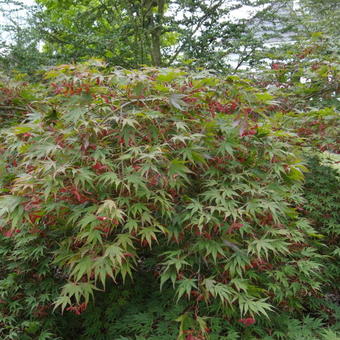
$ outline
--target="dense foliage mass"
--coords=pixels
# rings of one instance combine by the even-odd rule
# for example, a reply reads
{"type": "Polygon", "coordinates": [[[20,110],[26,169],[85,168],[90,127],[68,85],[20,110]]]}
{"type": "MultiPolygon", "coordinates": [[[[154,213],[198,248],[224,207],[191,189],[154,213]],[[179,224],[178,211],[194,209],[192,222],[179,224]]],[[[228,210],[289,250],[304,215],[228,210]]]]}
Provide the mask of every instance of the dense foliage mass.
{"type": "MultiPolygon", "coordinates": [[[[259,43],[244,20],[231,20],[229,14],[245,5],[262,13],[268,12],[264,5],[268,0],[255,1],[239,0],[231,2],[220,0],[199,1],[195,0],[149,0],[137,1],[107,0],[99,1],[95,0],[61,1],[37,0],[35,6],[27,7],[22,1],[5,0],[6,6],[2,10],[10,19],[7,24],[0,28],[11,35],[13,40],[12,44],[6,41],[0,44],[0,59],[8,68],[32,71],[39,65],[72,61],[79,61],[93,57],[105,57],[110,64],[126,67],[136,67],[142,65],[171,65],[178,60],[195,58],[199,64],[220,69],[226,69],[225,56],[239,50],[241,41],[244,51],[248,46],[253,50],[259,43]],[[17,11],[25,8],[30,14],[29,19],[24,19],[18,28],[17,11]],[[7,56],[1,59],[2,54],[7,56]],[[43,44],[44,48],[38,48],[43,44]]],[[[249,52],[242,54],[248,60],[249,52]]],[[[270,13],[275,12],[270,6],[270,13]]]]}
{"type": "Polygon", "coordinates": [[[29,17],[20,22],[21,1],[0,0],[0,15],[10,18],[0,25],[0,33],[5,37],[0,48],[0,125],[0,338],[8,340],[58,339],[107,340],[234,340],[337,340],[340,333],[339,283],[340,183],[339,71],[338,42],[339,1],[333,0],[239,0],[231,2],[218,0],[62,1],[38,0],[29,17]],[[234,18],[231,13],[240,8],[257,9],[246,19],[234,18]],[[306,37],[297,37],[296,32],[316,32],[306,37]],[[279,44],[273,37],[284,30],[279,44]],[[64,65],[45,68],[62,61],[64,65]]]}
{"type": "Polygon", "coordinates": [[[338,0],[236,0],[232,1],[218,0],[137,0],[132,1],[114,0],[65,0],[61,1],[41,0],[1,0],[0,5],[0,65],[7,70],[27,72],[31,75],[46,65],[83,61],[94,57],[106,59],[110,66],[137,67],[148,65],[161,66],[170,66],[187,64],[211,69],[224,73],[251,65],[258,65],[258,52],[283,42],[289,42],[299,32],[308,32],[321,31],[330,35],[335,43],[338,41],[339,4],[338,0]]]}
{"type": "MultiPolygon", "coordinates": [[[[301,98],[308,93],[318,102],[319,90],[336,83],[328,76],[337,65],[333,64],[323,72],[316,67],[317,89],[307,84],[282,88],[281,84],[289,82],[291,69],[314,67],[310,63],[273,66],[269,74],[253,81],[233,76],[219,78],[206,71],[191,73],[183,69],[110,70],[100,61],[94,60],[84,64],[64,65],[50,69],[38,85],[2,80],[0,112],[12,118],[12,126],[1,130],[1,189],[0,332],[3,339],[68,339],[77,336],[82,339],[225,339],[299,339],[335,339],[339,309],[335,304],[339,291],[330,283],[339,276],[336,261],[339,254],[336,242],[339,231],[337,207],[326,191],[322,210],[313,203],[318,193],[310,181],[325,181],[323,172],[312,172],[303,186],[306,147],[337,152],[336,134],[333,127],[338,117],[332,101],[333,92],[328,92],[321,107],[303,106],[301,98]],[[302,320],[299,314],[303,312],[310,314],[302,320]],[[327,225],[321,220],[329,215],[327,225]],[[324,286],[329,297],[324,299],[324,286]]],[[[335,182],[339,180],[335,169],[333,177],[335,182]]]]}

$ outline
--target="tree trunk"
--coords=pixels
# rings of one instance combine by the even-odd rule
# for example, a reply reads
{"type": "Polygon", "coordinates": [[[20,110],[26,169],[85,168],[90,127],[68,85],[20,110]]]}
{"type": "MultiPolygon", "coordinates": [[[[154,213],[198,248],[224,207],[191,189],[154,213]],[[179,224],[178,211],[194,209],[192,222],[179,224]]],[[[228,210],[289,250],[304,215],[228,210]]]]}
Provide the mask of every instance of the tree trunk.
{"type": "Polygon", "coordinates": [[[156,0],[158,1],[153,1],[151,6],[153,7],[157,6],[157,14],[152,13],[152,9],[148,11],[149,26],[149,30],[151,38],[151,50],[150,50],[152,62],[154,66],[162,66],[161,43],[161,37],[163,29],[163,22],[164,14],[165,0],[156,0]]]}
{"type": "Polygon", "coordinates": [[[161,33],[158,29],[154,29],[151,33],[152,42],[151,51],[152,62],[154,66],[161,66],[162,62],[161,49],[161,41],[160,36],[161,38],[161,33]]]}

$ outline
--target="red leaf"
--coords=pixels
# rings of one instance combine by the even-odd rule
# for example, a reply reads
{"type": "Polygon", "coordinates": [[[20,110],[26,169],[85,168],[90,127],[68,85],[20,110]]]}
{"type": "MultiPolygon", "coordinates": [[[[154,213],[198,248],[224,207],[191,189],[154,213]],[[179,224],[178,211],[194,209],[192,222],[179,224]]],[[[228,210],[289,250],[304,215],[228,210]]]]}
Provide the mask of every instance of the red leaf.
{"type": "Polygon", "coordinates": [[[253,318],[252,317],[248,318],[244,318],[239,320],[239,322],[243,324],[248,327],[249,326],[255,323],[257,321],[253,318]]]}

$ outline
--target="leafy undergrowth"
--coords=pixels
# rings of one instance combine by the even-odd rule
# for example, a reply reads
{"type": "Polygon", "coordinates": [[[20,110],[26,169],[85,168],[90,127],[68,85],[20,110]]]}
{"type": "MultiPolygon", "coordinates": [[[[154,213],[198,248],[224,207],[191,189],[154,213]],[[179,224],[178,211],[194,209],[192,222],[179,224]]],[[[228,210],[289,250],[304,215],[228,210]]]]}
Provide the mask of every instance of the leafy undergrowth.
{"type": "MultiPolygon", "coordinates": [[[[332,153],[324,153],[314,155],[309,159],[308,166],[310,172],[306,174],[306,181],[304,187],[305,204],[301,208],[303,214],[308,217],[318,234],[314,243],[317,248],[319,253],[325,255],[323,266],[323,276],[326,283],[323,287],[323,293],[329,301],[339,304],[340,300],[340,280],[339,282],[340,272],[339,262],[340,252],[339,246],[340,238],[340,202],[339,198],[340,186],[340,156],[332,153]]],[[[327,308],[322,306],[322,302],[316,305],[316,310],[320,309],[325,312],[329,312],[331,320],[332,314],[327,308]]]]}
{"type": "Polygon", "coordinates": [[[15,79],[9,78],[0,72],[0,126],[2,127],[9,126],[15,124],[20,124],[22,120],[29,111],[29,107],[36,99],[36,93],[39,93],[40,84],[32,84],[28,82],[22,79],[26,76],[18,74],[15,79]]]}
{"type": "Polygon", "coordinates": [[[178,325],[182,322],[187,334],[187,339],[194,339],[201,327],[205,327],[207,338],[211,340],[248,340],[252,339],[275,340],[281,339],[290,340],[306,339],[311,340],[337,340],[340,333],[339,281],[336,279],[340,276],[338,262],[339,258],[338,237],[340,230],[340,204],[337,198],[340,190],[339,163],[339,157],[331,154],[320,154],[311,158],[307,163],[309,171],[306,175],[306,181],[304,185],[304,194],[305,202],[299,209],[311,222],[317,231],[313,243],[320,253],[328,256],[324,261],[322,274],[325,281],[320,294],[308,298],[301,313],[278,311],[270,314],[270,320],[265,318],[259,319],[254,323],[245,321],[231,322],[226,318],[215,315],[209,315],[209,310],[201,311],[207,316],[199,322],[189,307],[188,303],[182,302],[177,304],[173,303],[171,289],[160,293],[157,287],[157,283],[150,271],[150,267],[144,266],[142,271],[137,272],[138,282],[131,282],[120,289],[111,286],[104,295],[100,293],[96,296],[95,303],[91,303],[80,319],[75,317],[68,320],[73,326],[72,332],[65,338],[72,338],[76,328],[78,334],[82,334],[79,338],[85,340],[95,339],[146,340],[167,340],[176,339],[178,334],[178,325]]]}
{"type": "Polygon", "coordinates": [[[304,208],[305,201],[313,202],[313,188],[303,191],[305,162],[302,156],[308,137],[296,135],[295,120],[285,128],[279,113],[273,114],[274,96],[257,88],[251,81],[233,76],[221,79],[206,72],[194,73],[174,69],[108,70],[98,61],[77,65],[64,65],[51,69],[46,75],[42,85],[35,89],[34,100],[24,105],[27,112],[21,122],[1,131],[0,262],[0,334],[3,339],[166,339],[192,340],[213,339],[331,339],[335,337],[338,310],[331,298],[336,292],[327,289],[327,300],[322,289],[330,286],[337,276],[336,268],[325,269],[330,256],[335,267],[338,254],[334,223],[324,226],[312,203],[304,208]]]}
{"type": "MultiPolygon", "coordinates": [[[[96,339],[101,340],[111,339],[122,340],[168,340],[177,339],[179,326],[182,326],[187,339],[193,340],[202,338],[197,335],[203,327],[206,332],[206,338],[212,340],[248,340],[253,339],[276,340],[282,339],[291,340],[305,339],[312,340],[334,340],[338,339],[340,308],[336,304],[326,300],[322,300],[323,312],[311,316],[295,315],[285,312],[271,313],[270,319],[261,319],[252,324],[244,322],[231,322],[226,318],[215,315],[207,315],[201,319],[196,317],[189,307],[188,303],[182,302],[177,304],[173,302],[171,290],[167,290],[162,293],[157,288],[157,283],[148,271],[138,272],[138,282],[129,283],[119,289],[111,286],[107,290],[105,295],[101,294],[96,295],[95,303],[91,303],[81,316],[67,316],[67,322],[72,325],[72,329],[64,333],[64,339],[72,339],[77,333],[79,339],[84,340],[96,339]],[[325,311],[326,308],[332,311],[332,317],[325,311]]],[[[208,309],[203,311],[208,313],[208,309]]]]}

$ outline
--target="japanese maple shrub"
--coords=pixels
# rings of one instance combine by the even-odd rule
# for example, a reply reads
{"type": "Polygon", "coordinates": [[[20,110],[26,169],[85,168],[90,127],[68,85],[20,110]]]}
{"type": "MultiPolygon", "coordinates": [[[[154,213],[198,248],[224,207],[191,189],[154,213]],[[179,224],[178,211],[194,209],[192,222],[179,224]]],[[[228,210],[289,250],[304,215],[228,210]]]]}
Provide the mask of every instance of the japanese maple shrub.
{"type": "Polygon", "coordinates": [[[33,337],[44,330],[43,319],[54,310],[80,314],[87,308],[96,290],[105,292],[107,285],[121,287],[132,278],[138,285],[141,271],[147,268],[162,289],[187,306],[179,315],[179,338],[204,339],[210,331],[203,316],[222,316],[247,328],[278,308],[286,311],[302,308],[303,300],[319,291],[320,256],[308,242],[308,237],[315,232],[305,218],[300,218],[296,207],[302,203],[301,190],[304,166],[298,155],[299,150],[290,143],[293,135],[282,130],[272,129],[265,116],[272,99],[270,95],[257,90],[250,81],[232,77],[220,79],[206,72],[191,74],[181,70],[168,69],[122,70],[106,71],[98,61],[91,64],[65,65],[50,70],[46,75],[46,93],[32,103],[29,112],[20,124],[1,131],[1,146],[2,172],[0,206],[1,244],[5,245],[6,252],[1,260],[0,298],[1,334],[2,338],[13,338],[14,333],[33,337]],[[17,317],[25,322],[7,323],[17,317]],[[30,310],[23,308],[31,300],[30,310]]]}

